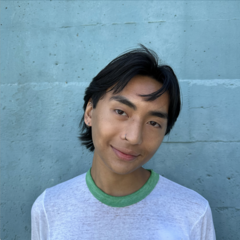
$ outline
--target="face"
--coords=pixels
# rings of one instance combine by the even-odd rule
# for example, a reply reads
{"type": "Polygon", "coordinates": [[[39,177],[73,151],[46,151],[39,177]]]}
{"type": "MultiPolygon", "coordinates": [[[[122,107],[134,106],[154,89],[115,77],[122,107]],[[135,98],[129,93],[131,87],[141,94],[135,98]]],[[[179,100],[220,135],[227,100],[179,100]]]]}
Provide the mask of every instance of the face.
{"type": "Polygon", "coordinates": [[[144,95],[152,93],[160,89],[163,85],[152,78],[145,76],[135,76],[120,93],[114,95],[112,91],[105,94],[103,99],[99,100],[94,110],[91,103],[88,104],[85,113],[85,122],[89,124],[92,128],[92,138],[95,149],[94,154],[94,160],[109,170],[118,174],[127,174],[136,170],[150,160],[161,144],[167,128],[167,118],[169,102],[169,96],[167,92],[153,101],[147,101],[139,95],[144,95]]]}

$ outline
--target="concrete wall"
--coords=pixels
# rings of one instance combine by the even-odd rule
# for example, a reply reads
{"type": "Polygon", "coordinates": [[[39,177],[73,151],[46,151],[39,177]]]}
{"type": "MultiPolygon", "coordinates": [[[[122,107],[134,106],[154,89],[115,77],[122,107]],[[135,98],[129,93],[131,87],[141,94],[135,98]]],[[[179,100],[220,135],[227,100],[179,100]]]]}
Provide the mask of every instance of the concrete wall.
{"type": "Polygon", "coordinates": [[[34,201],[43,190],[87,171],[91,165],[92,154],[81,147],[78,138],[78,124],[83,112],[82,107],[84,90],[94,76],[111,60],[124,51],[141,43],[155,50],[164,62],[172,66],[180,80],[183,102],[182,112],[172,133],[167,137],[154,157],[145,167],[151,168],[168,178],[197,191],[209,200],[213,213],[217,239],[232,240],[240,239],[240,176],[240,133],[240,61],[239,57],[240,41],[239,1],[108,1],[1,1],[0,27],[1,31],[1,190],[1,240],[30,239],[30,210],[34,201]]]}

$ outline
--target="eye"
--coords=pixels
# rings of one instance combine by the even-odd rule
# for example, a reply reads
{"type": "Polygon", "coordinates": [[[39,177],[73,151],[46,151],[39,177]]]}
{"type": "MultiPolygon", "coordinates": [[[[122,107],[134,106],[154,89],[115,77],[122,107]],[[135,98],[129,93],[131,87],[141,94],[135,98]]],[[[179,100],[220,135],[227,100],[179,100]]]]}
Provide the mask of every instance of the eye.
{"type": "Polygon", "coordinates": [[[149,124],[154,127],[159,128],[161,128],[161,125],[156,122],[152,121],[150,121],[149,124]]]}
{"type": "Polygon", "coordinates": [[[117,109],[114,110],[118,115],[125,116],[127,115],[124,111],[117,109]]]}

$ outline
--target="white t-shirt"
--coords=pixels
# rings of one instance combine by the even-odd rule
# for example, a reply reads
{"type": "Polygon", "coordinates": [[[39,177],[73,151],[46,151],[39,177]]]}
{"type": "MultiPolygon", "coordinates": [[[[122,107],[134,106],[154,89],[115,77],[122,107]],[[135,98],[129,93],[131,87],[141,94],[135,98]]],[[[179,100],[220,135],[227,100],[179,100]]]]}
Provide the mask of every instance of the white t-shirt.
{"type": "Polygon", "coordinates": [[[149,239],[154,240],[216,240],[211,211],[207,200],[194,191],[173,182],[158,174],[151,170],[151,176],[142,188],[135,192],[129,195],[121,197],[116,197],[108,195],[96,186],[89,171],[72,179],[45,190],[37,199],[33,205],[31,214],[32,232],[32,240],[78,240],[82,239],[86,240],[91,239],[104,240],[108,239],[125,240],[145,240],[149,239]]]}

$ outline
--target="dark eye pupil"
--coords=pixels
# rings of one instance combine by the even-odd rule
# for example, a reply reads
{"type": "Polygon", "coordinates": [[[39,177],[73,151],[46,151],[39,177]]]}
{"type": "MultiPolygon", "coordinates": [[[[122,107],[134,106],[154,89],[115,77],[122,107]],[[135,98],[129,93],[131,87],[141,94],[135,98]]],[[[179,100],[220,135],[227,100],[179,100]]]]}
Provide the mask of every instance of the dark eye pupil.
{"type": "Polygon", "coordinates": [[[123,111],[119,110],[118,109],[118,114],[123,114],[123,111]]]}

